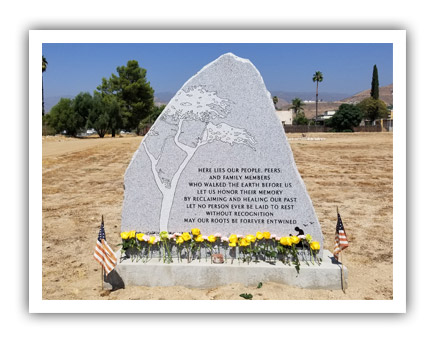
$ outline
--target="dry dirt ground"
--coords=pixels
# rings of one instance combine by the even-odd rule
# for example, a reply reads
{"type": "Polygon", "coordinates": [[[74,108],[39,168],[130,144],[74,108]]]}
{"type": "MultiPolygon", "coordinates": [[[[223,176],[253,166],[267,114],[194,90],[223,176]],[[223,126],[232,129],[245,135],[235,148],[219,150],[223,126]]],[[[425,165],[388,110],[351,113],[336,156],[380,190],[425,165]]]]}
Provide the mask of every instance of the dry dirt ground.
{"type": "MultiPolygon", "coordinates": [[[[306,185],[322,227],[325,239],[324,247],[331,250],[333,246],[336,218],[336,206],[338,206],[351,244],[343,253],[343,260],[349,270],[349,285],[345,294],[340,290],[309,290],[272,283],[265,283],[260,289],[233,284],[212,289],[193,289],[180,286],[172,287],[131,287],[111,292],[101,292],[101,276],[100,266],[93,258],[93,251],[100,225],[100,216],[104,215],[108,243],[115,249],[120,240],[120,229],[123,192],[123,174],[143,137],[129,137],[76,139],[61,137],[43,137],[43,169],[42,222],[43,244],[42,299],[78,299],[82,300],[113,299],[123,300],[136,299],[174,300],[217,299],[229,300],[242,299],[239,295],[243,293],[252,293],[254,299],[297,299],[332,300],[338,299],[361,300],[390,300],[393,295],[393,133],[330,134],[310,134],[310,137],[326,138],[320,141],[294,140],[290,141],[298,169],[306,185]]],[[[302,135],[290,134],[289,138],[298,138],[302,135]]]]}

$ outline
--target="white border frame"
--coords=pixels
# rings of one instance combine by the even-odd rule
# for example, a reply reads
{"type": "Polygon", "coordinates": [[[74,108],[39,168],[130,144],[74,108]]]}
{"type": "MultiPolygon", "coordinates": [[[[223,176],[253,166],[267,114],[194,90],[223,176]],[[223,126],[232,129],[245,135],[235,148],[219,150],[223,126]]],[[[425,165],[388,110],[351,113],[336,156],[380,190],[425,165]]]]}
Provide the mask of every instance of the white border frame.
{"type": "Polygon", "coordinates": [[[29,35],[29,127],[29,207],[29,312],[37,313],[164,313],[168,310],[181,310],[180,313],[219,313],[265,313],[406,313],[406,30],[144,30],[73,30],[30,30],[29,35]],[[110,301],[42,300],[42,168],[41,163],[42,153],[40,110],[42,105],[41,90],[42,92],[40,61],[43,43],[393,43],[393,99],[395,111],[393,137],[393,300],[324,300],[249,301],[246,309],[244,301],[159,301],[151,300],[129,301],[110,301]]]}

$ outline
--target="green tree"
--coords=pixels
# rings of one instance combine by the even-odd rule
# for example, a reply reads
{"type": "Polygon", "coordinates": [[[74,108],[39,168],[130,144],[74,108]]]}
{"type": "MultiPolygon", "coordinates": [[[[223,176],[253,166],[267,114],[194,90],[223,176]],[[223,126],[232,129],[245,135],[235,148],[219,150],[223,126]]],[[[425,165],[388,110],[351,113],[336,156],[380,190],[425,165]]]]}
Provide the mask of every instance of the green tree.
{"type": "Polygon", "coordinates": [[[93,99],[90,93],[86,92],[81,92],[74,98],[73,103],[73,107],[74,113],[78,116],[76,117],[77,121],[77,128],[84,128],[86,124],[89,115],[93,107],[93,99]]]}
{"type": "Polygon", "coordinates": [[[110,117],[105,103],[104,103],[102,95],[99,93],[95,92],[92,101],[92,108],[89,114],[87,122],[87,128],[94,128],[99,136],[99,137],[103,138],[109,130],[110,126],[110,117]]]}
{"type": "Polygon", "coordinates": [[[54,106],[52,108],[47,116],[47,122],[49,126],[55,129],[56,133],[59,133],[65,131],[67,135],[75,136],[78,132],[79,128],[79,123],[80,119],[79,115],[74,112],[73,105],[73,100],[66,98],[61,98],[59,102],[54,106]]]}
{"type": "Polygon", "coordinates": [[[388,113],[387,107],[385,103],[381,100],[370,97],[371,98],[369,98],[363,100],[357,105],[362,112],[365,119],[370,121],[372,123],[377,119],[387,117],[388,113]]]}
{"type": "Polygon", "coordinates": [[[296,117],[298,113],[303,112],[303,109],[304,103],[301,99],[296,97],[297,98],[292,99],[292,106],[290,108],[294,110],[294,113],[296,117]]]}
{"type": "Polygon", "coordinates": [[[50,114],[47,114],[42,117],[42,134],[43,136],[50,135],[54,135],[56,134],[56,130],[52,127],[50,126],[48,122],[50,114]]]}
{"type": "Polygon", "coordinates": [[[154,106],[152,113],[142,120],[141,121],[139,125],[139,135],[144,130],[154,123],[159,116],[162,112],[165,109],[166,105],[162,105],[160,106],[154,106]]]}
{"type": "Polygon", "coordinates": [[[317,70],[313,76],[313,82],[315,82],[317,83],[316,90],[316,112],[315,125],[317,121],[318,109],[318,84],[323,81],[323,76],[322,72],[318,71],[317,70]]]}
{"type": "Polygon", "coordinates": [[[353,131],[353,128],[359,125],[361,121],[363,116],[360,108],[355,105],[351,104],[341,104],[336,112],[326,123],[326,125],[333,128],[338,132],[349,130],[353,131]]]}
{"type": "Polygon", "coordinates": [[[137,129],[141,120],[153,112],[154,100],[154,91],[146,79],[146,69],[139,67],[137,60],[129,60],[126,66],[117,67],[117,71],[118,75],[112,74],[110,79],[102,78],[102,85],[97,88],[101,93],[116,95],[122,109],[123,127],[130,130],[137,129]]]}
{"type": "Polygon", "coordinates": [[[115,137],[116,130],[118,130],[123,127],[122,118],[122,110],[121,105],[118,100],[116,96],[112,95],[111,96],[107,96],[103,97],[103,100],[107,109],[109,116],[109,125],[111,132],[111,137],[115,137]]]}
{"type": "MultiPolygon", "coordinates": [[[[104,102],[104,106],[108,109],[107,113],[109,116],[109,128],[111,132],[112,137],[115,137],[116,130],[124,127],[125,123],[123,115],[123,107],[122,109],[124,103],[121,98],[120,92],[115,88],[115,83],[110,79],[102,78],[102,85],[98,86],[96,91],[94,92],[94,96],[100,95],[104,102]]],[[[96,119],[93,113],[92,119],[96,119]]],[[[94,120],[89,123],[91,124],[94,120]]]]}
{"type": "Polygon", "coordinates": [[[103,138],[107,132],[111,131],[112,137],[115,137],[115,131],[120,128],[121,124],[121,108],[116,96],[112,95],[104,95],[100,93],[95,91],[93,98],[93,104],[92,109],[88,117],[87,124],[87,128],[94,128],[100,137],[103,138]]]}
{"type": "Polygon", "coordinates": [[[278,102],[279,101],[277,96],[273,96],[273,102],[276,109],[276,105],[278,102]]]}
{"type": "Polygon", "coordinates": [[[46,115],[45,114],[44,101],[44,96],[43,79],[43,74],[47,69],[48,62],[44,56],[42,56],[42,116],[46,115]]]}
{"type": "Polygon", "coordinates": [[[371,97],[376,100],[380,99],[379,98],[379,86],[378,71],[376,65],[374,65],[373,72],[371,87],[371,97]]]}
{"type": "Polygon", "coordinates": [[[303,111],[298,112],[293,120],[293,124],[296,125],[307,125],[309,124],[309,120],[306,117],[303,111]]]}

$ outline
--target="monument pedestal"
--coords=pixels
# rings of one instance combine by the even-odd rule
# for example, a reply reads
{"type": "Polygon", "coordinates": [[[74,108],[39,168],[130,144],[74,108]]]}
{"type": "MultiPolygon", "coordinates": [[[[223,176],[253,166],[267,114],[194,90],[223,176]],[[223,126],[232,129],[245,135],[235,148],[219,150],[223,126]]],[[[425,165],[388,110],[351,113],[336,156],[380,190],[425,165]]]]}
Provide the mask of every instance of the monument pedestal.
{"type": "MultiPolygon", "coordinates": [[[[193,261],[189,264],[185,260],[179,263],[175,257],[173,263],[167,264],[158,259],[152,259],[146,263],[138,262],[133,262],[129,259],[122,260],[116,267],[114,273],[123,285],[146,286],[182,286],[192,288],[212,288],[233,283],[239,283],[249,286],[256,286],[260,282],[274,282],[303,288],[318,289],[341,289],[342,283],[341,263],[334,261],[332,253],[324,249],[321,265],[301,262],[299,274],[293,265],[284,264],[278,260],[275,264],[264,262],[255,262],[245,263],[236,259],[232,263],[231,260],[222,264],[212,264],[210,260],[193,261]]],[[[116,281],[111,284],[105,282],[104,287],[108,289],[116,289],[116,281]]],[[[344,265],[345,288],[347,286],[348,270],[344,265]]],[[[116,255],[120,259],[120,251],[116,255]]]]}

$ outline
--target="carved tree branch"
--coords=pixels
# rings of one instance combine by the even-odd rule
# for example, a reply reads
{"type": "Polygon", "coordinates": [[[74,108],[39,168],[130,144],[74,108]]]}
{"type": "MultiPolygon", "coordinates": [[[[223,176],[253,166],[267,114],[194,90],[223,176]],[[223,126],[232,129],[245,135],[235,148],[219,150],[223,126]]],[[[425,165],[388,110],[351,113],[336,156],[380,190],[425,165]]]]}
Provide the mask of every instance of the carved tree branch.
{"type": "Polygon", "coordinates": [[[208,140],[208,132],[207,127],[208,129],[208,125],[207,123],[206,127],[203,132],[200,138],[199,137],[198,147],[202,146],[206,144],[207,144],[208,140]]]}
{"type": "Polygon", "coordinates": [[[151,162],[152,171],[157,185],[162,194],[166,191],[166,187],[163,184],[160,178],[156,169],[157,164],[160,158],[162,153],[161,153],[157,159],[151,154],[145,142],[145,141],[142,143],[147,154],[148,155],[151,162]]]}
{"type": "Polygon", "coordinates": [[[179,141],[179,138],[182,132],[181,133],[182,125],[184,120],[182,119],[179,120],[178,129],[174,138],[174,141],[177,146],[188,154],[192,152],[195,148],[189,146],[184,144],[179,141]]]}

